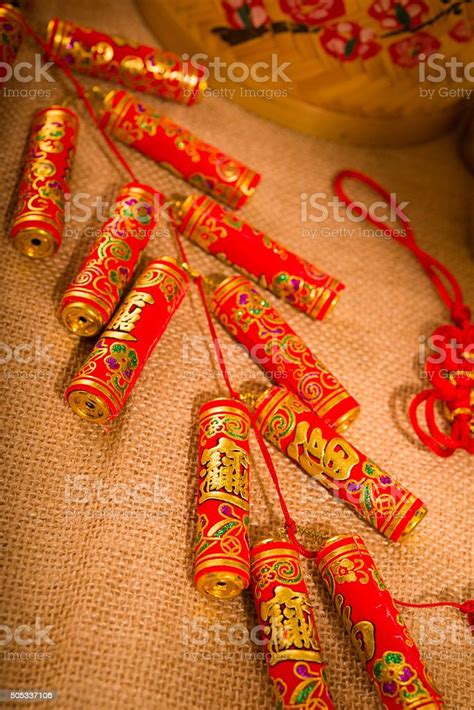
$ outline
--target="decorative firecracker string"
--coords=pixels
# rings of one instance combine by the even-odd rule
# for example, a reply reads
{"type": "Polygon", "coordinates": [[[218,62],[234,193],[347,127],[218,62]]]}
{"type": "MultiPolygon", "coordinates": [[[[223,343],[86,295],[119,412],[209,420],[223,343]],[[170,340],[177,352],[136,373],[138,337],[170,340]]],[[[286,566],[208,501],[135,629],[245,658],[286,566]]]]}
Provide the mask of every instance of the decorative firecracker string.
{"type": "MultiPolygon", "coordinates": [[[[245,403],[246,395],[241,395],[232,385],[216,330],[208,304],[204,287],[205,277],[190,267],[185,248],[178,231],[171,220],[173,236],[183,264],[183,268],[188,272],[198,291],[208,325],[219,367],[230,396],[243,403],[248,411],[252,425],[258,444],[276,491],[285,522],[285,529],[289,539],[299,553],[306,558],[315,558],[319,551],[306,548],[297,538],[298,527],[288,508],[272,458],[257,424],[255,415],[245,403]]],[[[432,268],[436,265],[452,284],[455,295],[451,310],[456,323],[455,314],[462,324],[469,320],[470,313],[463,303],[459,286],[448,270],[416,246],[411,228],[410,229],[411,239],[410,248],[421,260],[420,255],[424,255],[426,259],[424,266],[440,292],[444,287],[432,273],[432,268]]],[[[139,181],[133,170],[120,151],[100,126],[100,122],[88,97],[83,86],[73,75],[69,68],[63,61],[56,58],[55,61],[74,86],[78,97],[82,101],[96,126],[102,134],[108,146],[135,183],[139,181]]],[[[474,600],[468,600],[463,603],[444,601],[428,603],[412,603],[395,600],[399,605],[417,608],[425,608],[451,606],[466,614],[474,634],[474,600]]],[[[341,182],[345,177],[356,177],[389,198],[388,194],[375,181],[356,171],[344,171],[336,177],[336,189],[341,199],[350,204],[350,201],[342,191],[341,182]]],[[[47,45],[29,25],[24,18],[20,19],[27,32],[50,58],[51,53],[47,45]]],[[[446,300],[447,305],[452,302],[446,300]]]]}
{"type": "Polygon", "coordinates": [[[334,178],[334,187],[337,197],[351,209],[354,215],[362,216],[411,252],[415,256],[435,287],[442,301],[449,310],[454,325],[444,325],[434,330],[433,337],[437,339],[437,357],[429,356],[425,365],[433,388],[425,390],[415,396],[409,407],[409,417],[412,427],[423,444],[439,456],[448,457],[461,447],[470,453],[474,454],[474,439],[472,435],[474,428],[474,325],[471,321],[471,311],[464,302],[461,288],[456,278],[446,266],[425,251],[417,244],[411,222],[403,212],[398,213],[403,230],[395,229],[375,217],[362,207],[360,202],[354,202],[346,193],[343,186],[344,180],[351,179],[370,187],[389,204],[392,198],[387,190],[371,177],[357,170],[342,170],[334,178]],[[451,437],[440,430],[435,419],[435,405],[439,401],[444,404],[445,416],[452,424],[451,437]],[[425,401],[425,418],[429,433],[421,427],[418,418],[418,408],[425,401]],[[460,357],[451,354],[453,341],[460,345],[460,357]],[[439,349],[444,350],[442,363],[439,357],[439,349]]]}

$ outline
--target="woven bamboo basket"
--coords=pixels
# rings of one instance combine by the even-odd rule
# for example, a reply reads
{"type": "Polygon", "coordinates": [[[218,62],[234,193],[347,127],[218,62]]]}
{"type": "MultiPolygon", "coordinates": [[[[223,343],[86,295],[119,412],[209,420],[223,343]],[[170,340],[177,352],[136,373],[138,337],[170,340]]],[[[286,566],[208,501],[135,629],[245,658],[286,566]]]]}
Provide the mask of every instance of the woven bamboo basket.
{"type": "Polygon", "coordinates": [[[473,58],[474,10],[471,3],[461,0],[377,0],[366,2],[355,0],[153,0],[135,0],[146,21],[164,47],[181,53],[205,55],[211,60],[217,56],[221,63],[220,82],[211,69],[209,80],[210,90],[238,102],[248,109],[289,127],[339,141],[373,145],[403,145],[431,139],[448,128],[458,117],[474,84],[463,77],[460,83],[448,70],[442,82],[420,81],[420,62],[425,65],[425,75],[440,74],[426,67],[429,57],[441,66],[452,56],[465,65],[473,58]],[[253,69],[258,62],[272,63],[273,54],[278,64],[290,63],[284,71],[289,81],[278,76],[264,82],[258,80],[253,69]],[[250,69],[250,76],[239,79],[246,73],[234,63],[242,63],[250,69]],[[430,99],[427,90],[433,91],[430,99]]]}

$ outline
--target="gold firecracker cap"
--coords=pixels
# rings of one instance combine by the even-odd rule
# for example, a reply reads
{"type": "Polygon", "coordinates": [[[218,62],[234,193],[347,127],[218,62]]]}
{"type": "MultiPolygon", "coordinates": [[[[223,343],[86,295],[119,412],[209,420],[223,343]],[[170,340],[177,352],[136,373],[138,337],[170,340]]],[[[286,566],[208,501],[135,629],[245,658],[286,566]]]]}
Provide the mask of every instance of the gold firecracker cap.
{"type": "Polygon", "coordinates": [[[231,599],[239,595],[245,587],[244,579],[235,573],[227,571],[212,572],[202,575],[196,583],[197,590],[207,596],[220,599],[231,599]]]}
{"type": "Polygon", "coordinates": [[[10,19],[14,19],[18,21],[22,21],[22,14],[19,9],[15,7],[9,3],[2,3],[0,6],[0,17],[7,17],[10,19]]]}
{"type": "Polygon", "coordinates": [[[360,413],[360,407],[357,403],[355,406],[346,412],[336,421],[332,424],[333,428],[339,433],[345,432],[358,417],[360,413]]]}
{"type": "Polygon", "coordinates": [[[67,395],[67,401],[73,412],[82,418],[90,422],[98,424],[102,424],[109,420],[112,415],[105,399],[94,393],[84,390],[74,390],[67,395]]]}
{"type": "Polygon", "coordinates": [[[17,249],[24,255],[34,258],[46,258],[52,256],[57,251],[59,244],[52,234],[43,229],[36,227],[29,227],[18,232],[14,238],[14,243],[17,249]]]}
{"type": "Polygon", "coordinates": [[[79,336],[88,337],[97,335],[105,324],[104,319],[100,312],[89,304],[85,304],[81,302],[70,302],[61,310],[60,317],[63,323],[69,331],[79,336]]]}
{"type": "Polygon", "coordinates": [[[427,509],[425,505],[421,505],[415,513],[403,531],[398,538],[396,542],[401,542],[411,535],[420,522],[421,522],[427,513],[427,509]]]}

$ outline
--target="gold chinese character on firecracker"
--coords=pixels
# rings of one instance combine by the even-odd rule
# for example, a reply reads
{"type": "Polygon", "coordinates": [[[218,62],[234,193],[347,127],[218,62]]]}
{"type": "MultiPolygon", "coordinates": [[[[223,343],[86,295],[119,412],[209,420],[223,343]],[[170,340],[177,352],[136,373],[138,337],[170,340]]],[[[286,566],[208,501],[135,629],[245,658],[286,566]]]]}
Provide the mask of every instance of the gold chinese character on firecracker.
{"type": "Polygon", "coordinates": [[[151,294],[138,291],[132,291],[125,299],[122,305],[109,325],[108,330],[103,333],[101,337],[104,338],[108,337],[123,340],[137,341],[137,340],[131,333],[140,317],[143,309],[146,304],[154,304],[154,299],[151,294]]]}
{"type": "Polygon", "coordinates": [[[217,498],[227,500],[226,494],[248,501],[248,478],[249,462],[247,452],[230,439],[221,436],[214,447],[204,449],[201,459],[202,468],[200,475],[203,481],[200,487],[201,500],[208,498],[217,498]]]}
{"type": "Polygon", "coordinates": [[[281,586],[277,586],[274,591],[274,595],[271,600],[262,602],[261,611],[262,622],[269,624],[264,628],[264,632],[268,637],[268,650],[270,666],[285,659],[321,661],[320,649],[313,622],[310,602],[306,594],[281,586]]]}
{"type": "Polygon", "coordinates": [[[352,469],[359,461],[359,456],[347,441],[339,437],[334,437],[328,441],[323,438],[321,430],[317,427],[309,430],[309,422],[302,421],[297,425],[293,441],[288,445],[287,452],[288,456],[297,461],[308,474],[318,477],[324,483],[324,474],[332,479],[343,480],[348,478],[352,469]]]}

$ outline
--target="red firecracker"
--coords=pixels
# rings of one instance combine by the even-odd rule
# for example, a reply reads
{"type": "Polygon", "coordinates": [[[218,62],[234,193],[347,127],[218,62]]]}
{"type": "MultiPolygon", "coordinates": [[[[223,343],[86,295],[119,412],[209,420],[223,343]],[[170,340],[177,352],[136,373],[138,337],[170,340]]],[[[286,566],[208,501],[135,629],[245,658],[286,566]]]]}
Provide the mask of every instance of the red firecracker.
{"type": "Polygon", "coordinates": [[[33,120],[18,197],[18,206],[13,220],[11,233],[16,247],[23,253],[31,257],[44,258],[53,255],[61,244],[64,226],[65,194],[69,192],[69,179],[75,153],[79,122],[77,115],[70,109],[58,105],[37,112],[33,120]]]}
{"type": "Polygon", "coordinates": [[[372,558],[361,537],[357,535],[342,535],[328,540],[317,555],[316,562],[320,573],[332,597],[344,625],[370,678],[376,687],[385,710],[437,710],[444,707],[443,701],[423,663],[420,653],[390,595],[372,558]]]}
{"type": "Polygon", "coordinates": [[[288,250],[264,233],[257,230],[235,213],[226,210],[210,197],[193,194],[188,196],[175,212],[180,232],[206,251],[231,264],[254,278],[258,283],[306,314],[315,319],[322,320],[332,309],[344,287],[341,282],[319,270],[315,266],[288,250]]]}
{"type": "MultiPolygon", "coordinates": [[[[2,69],[7,65],[11,67],[15,60],[21,45],[22,39],[22,20],[20,12],[7,3],[0,5],[0,62],[3,66],[2,69]]],[[[2,76],[2,81],[8,81],[9,75],[2,76]]]]}
{"type": "Polygon", "coordinates": [[[202,406],[199,417],[199,451],[198,458],[197,527],[194,581],[196,588],[208,596],[228,599],[236,596],[250,584],[249,520],[249,480],[250,458],[249,442],[250,420],[249,413],[243,405],[231,399],[215,399],[202,406]]]}
{"type": "Polygon", "coordinates": [[[102,424],[114,418],[120,413],[136,382],[140,373],[166,328],[171,318],[181,303],[187,291],[189,283],[186,273],[172,257],[163,257],[150,263],[136,281],[92,351],[66,390],[65,396],[74,413],[91,422],[102,424]]]}
{"type": "Polygon", "coordinates": [[[259,429],[266,438],[310,475],[314,477],[336,497],[343,501],[372,526],[392,541],[400,541],[411,533],[427,512],[421,500],[411,493],[321,419],[295,395],[283,387],[275,386],[264,392],[256,402],[255,413],[259,429]]]}
{"type": "Polygon", "coordinates": [[[48,23],[47,34],[48,45],[54,59],[62,59],[72,70],[94,77],[115,82],[132,89],[155,95],[189,105],[194,104],[207,86],[204,76],[205,68],[192,62],[184,62],[174,53],[145,45],[141,45],[116,36],[111,36],[93,29],[78,26],[72,22],[55,18],[48,23]]]}
{"type": "Polygon", "coordinates": [[[166,199],[150,186],[138,183],[129,183],[121,189],[110,218],[106,221],[74,279],[67,288],[61,302],[60,311],[61,319],[69,330],[78,335],[87,336],[96,336],[109,320],[121,299],[124,290],[131,280],[139,257],[155,230],[157,211],[166,199]]]}
{"type": "Polygon", "coordinates": [[[359,404],[316,357],[280,315],[246,278],[238,275],[225,278],[214,291],[211,306],[214,313],[225,328],[245,347],[252,358],[265,372],[274,383],[284,382],[285,386],[299,396],[319,417],[339,431],[345,429],[356,417],[359,411],[359,404]]]}
{"type": "Polygon", "coordinates": [[[251,580],[254,599],[270,676],[276,701],[276,707],[282,710],[295,710],[299,708],[313,708],[317,710],[333,710],[333,705],[327,685],[326,671],[322,656],[316,624],[298,554],[289,542],[278,540],[266,540],[253,546],[251,552],[251,580]]]}
{"type": "Polygon", "coordinates": [[[104,107],[101,113],[101,127],[114,137],[154,160],[177,176],[203,191],[213,195],[217,199],[236,209],[244,205],[254,192],[261,178],[260,174],[211,145],[204,142],[185,128],[177,124],[135,98],[131,93],[121,90],[108,92],[104,100],[104,107]]]}

